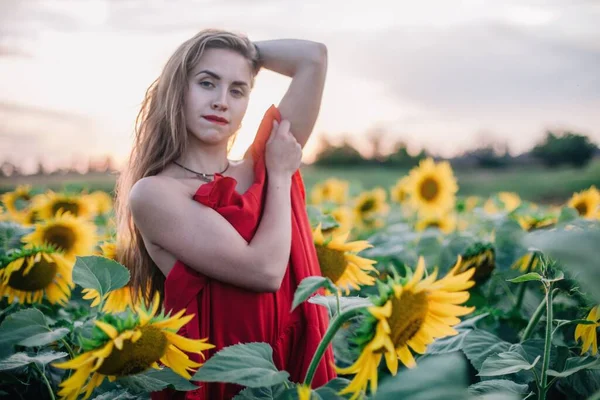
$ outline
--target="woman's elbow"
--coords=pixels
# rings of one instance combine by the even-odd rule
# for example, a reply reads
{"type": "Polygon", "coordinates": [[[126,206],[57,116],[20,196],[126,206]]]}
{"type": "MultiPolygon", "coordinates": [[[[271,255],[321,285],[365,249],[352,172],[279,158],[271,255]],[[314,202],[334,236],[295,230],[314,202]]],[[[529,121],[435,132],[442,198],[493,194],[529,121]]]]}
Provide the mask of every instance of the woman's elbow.
{"type": "Polygon", "coordinates": [[[268,273],[266,273],[261,283],[263,287],[263,292],[275,292],[279,290],[281,286],[287,268],[282,271],[280,271],[281,268],[277,269],[277,268],[270,269],[268,273]]]}

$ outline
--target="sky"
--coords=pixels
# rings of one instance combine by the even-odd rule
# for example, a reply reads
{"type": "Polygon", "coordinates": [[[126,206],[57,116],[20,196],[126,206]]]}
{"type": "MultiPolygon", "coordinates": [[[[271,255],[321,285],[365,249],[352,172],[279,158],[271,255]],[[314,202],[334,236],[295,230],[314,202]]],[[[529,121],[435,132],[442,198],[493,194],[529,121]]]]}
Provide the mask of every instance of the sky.
{"type": "MultiPolygon", "coordinates": [[[[446,158],[479,145],[494,142],[506,143],[513,155],[527,150],[544,137],[546,130],[571,130],[588,135],[597,145],[600,139],[600,0],[425,0],[417,1],[237,0],[0,0],[0,159],[33,168],[38,159],[51,166],[76,159],[111,155],[119,166],[128,156],[131,146],[134,120],[146,90],[177,46],[203,28],[221,28],[243,33],[253,40],[296,38],[322,42],[328,47],[328,69],[321,110],[311,138],[304,151],[304,162],[313,161],[321,136],[336,144],[346,137],[364,154],[369,155],[368,138],[373,131],[385,132],[388,146],[397,139],[405,142],[414,153],[423,148],[446,158]]],[[[239,159],[253,139],[262,115],[271,104],[278,105],[291,79],[264,69],[257,78],[243,126],[230,158],[239,159]]]]}

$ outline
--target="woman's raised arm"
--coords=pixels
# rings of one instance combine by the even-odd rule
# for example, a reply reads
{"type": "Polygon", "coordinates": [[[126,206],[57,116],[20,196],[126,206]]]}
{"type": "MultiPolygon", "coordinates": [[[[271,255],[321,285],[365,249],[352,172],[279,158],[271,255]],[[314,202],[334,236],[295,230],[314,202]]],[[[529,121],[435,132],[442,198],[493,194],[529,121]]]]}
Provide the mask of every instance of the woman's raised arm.
{"type": "Polygon", "coordinates": [[[282,119],[290,121],[292,134],[303,148],[310,136],[319,113],[327,68],[327,47],[321,43],[297,39],[278,39],[276,40],[258,41],[254,42],[260,55],[262,67],[292,78],[292,81],[286,93],[278,106],[282,119]]]}

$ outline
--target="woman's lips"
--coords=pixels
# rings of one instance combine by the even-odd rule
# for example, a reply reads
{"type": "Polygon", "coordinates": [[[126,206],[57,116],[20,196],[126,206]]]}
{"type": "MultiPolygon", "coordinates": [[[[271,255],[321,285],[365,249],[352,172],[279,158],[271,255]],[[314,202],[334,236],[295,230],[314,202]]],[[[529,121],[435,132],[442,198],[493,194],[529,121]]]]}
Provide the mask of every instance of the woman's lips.
{"type": "Polygon", "coordinates": [[[228,122],[216,120],[211,118],[203,117],[205,119],[210,122],[220,125],[226,125],[227,123],[228,122]]]}

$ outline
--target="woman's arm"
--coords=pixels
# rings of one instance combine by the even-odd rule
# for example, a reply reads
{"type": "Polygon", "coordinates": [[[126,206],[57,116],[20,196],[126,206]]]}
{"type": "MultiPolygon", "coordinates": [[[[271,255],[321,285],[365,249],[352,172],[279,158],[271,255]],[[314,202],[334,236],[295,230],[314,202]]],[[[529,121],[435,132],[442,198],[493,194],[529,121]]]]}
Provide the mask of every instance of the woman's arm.
{"type": "Polygon", "coordinates": [[[291,125],[291,131],[300,145],[304,147],[311,134],[319,112],[327,68],[327,47],[321,43],[297,39],[279,39],[254,42],[260,55],[262,67],[292,78],[292,81],[286,93],[278,106],[282,119],[290,121],[291,125]]]}

